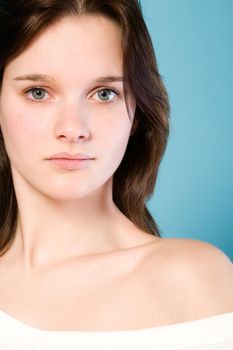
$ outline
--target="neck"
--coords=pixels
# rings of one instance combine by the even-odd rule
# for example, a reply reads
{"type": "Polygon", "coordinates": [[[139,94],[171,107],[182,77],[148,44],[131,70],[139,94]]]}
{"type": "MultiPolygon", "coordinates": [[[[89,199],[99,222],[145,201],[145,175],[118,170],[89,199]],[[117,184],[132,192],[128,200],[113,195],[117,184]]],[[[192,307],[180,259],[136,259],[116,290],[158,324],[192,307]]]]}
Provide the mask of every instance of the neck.
{"type": "Polygon", "coordinates": [[[22,267],[25,272],[29,272],[33,270],[55,265],[71,259],[115,250],[120,244],[120,227],[122,223],[128,221],[112,201],[111,190],[111,183],[103,188],[88,196],[71,201],[56,201],[37,193],[30,191],[25,195],[25,188],[23,192],[24,196],[20,196],[19,190],[17,194],[18,210],[18,219],[15,240],[12,247],[12,256],[22,267]]]}

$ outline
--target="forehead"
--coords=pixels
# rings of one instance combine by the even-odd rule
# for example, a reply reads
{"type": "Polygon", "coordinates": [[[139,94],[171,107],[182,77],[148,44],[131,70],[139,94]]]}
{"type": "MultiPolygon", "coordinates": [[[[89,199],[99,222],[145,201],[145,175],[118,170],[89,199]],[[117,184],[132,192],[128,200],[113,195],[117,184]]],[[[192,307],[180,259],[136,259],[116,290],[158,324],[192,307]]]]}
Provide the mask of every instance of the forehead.
{"type": "Polygon", "coordinates": [[[122,50],[121,31],[119,27],[116,23],[105,17],[101,16],[91,16],[84,15],[75,17],[66,17],[49,27],[38,37],[18,56],[5,68],[9,74],[18,73],[26,74],[40,70],[43,73],[55,74],[60,73],[68,77],[79,76],[80,79],[86,75],[99,74],[122,74],[122,50]]]}

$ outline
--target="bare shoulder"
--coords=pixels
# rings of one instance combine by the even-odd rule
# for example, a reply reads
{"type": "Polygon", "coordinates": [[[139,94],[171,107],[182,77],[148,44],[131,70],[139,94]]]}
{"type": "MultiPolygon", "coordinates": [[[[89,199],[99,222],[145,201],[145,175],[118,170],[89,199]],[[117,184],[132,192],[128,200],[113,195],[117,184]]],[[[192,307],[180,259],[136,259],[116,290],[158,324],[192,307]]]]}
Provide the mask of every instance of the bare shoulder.
{"type": "Polygon", "coordinates": [[[146,268],[150,270],[150,276],[155,275],[154,288],[157,288],[156,284],[158,280],[157,274],[153,274],[153,271],[161,270],[162,277],[162,281],[166,282],[167,287],[172,291],[172,298],[178,302],[181,296],[188,307],[192,307],[195,315],[202,317],[220,314],[229,312],[233,312],[233,265],[230,259],[225,253],[215,246],[209,243],[203,241],[191,239],[171,238],[163,238],[160,250],[156,248],[151,250],[147,260],[146,268]]]}

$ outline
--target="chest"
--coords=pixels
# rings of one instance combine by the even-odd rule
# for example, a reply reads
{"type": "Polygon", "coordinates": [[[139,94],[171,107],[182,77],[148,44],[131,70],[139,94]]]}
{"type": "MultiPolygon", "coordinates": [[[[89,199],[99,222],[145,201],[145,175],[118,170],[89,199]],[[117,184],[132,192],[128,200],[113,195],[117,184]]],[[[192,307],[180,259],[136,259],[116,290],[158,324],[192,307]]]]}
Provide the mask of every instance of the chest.
{"type": "Polygon", "coordinates": [[[76,265],[68,266],[42,274],[25,277],[12,273],[1,274],[0,303],[0,309],[10,314],[22,322],[38,328],[50,330],[108,330],[131,329],[152,327],[182,322],[184,318],[181,303],[177,302],[177,296],[175,296],[175,288],[165,284],[164,273],[146,269],[137,263],[137,256],[128,260],[116,261],[112,260],[80,266],[76,265]]]}

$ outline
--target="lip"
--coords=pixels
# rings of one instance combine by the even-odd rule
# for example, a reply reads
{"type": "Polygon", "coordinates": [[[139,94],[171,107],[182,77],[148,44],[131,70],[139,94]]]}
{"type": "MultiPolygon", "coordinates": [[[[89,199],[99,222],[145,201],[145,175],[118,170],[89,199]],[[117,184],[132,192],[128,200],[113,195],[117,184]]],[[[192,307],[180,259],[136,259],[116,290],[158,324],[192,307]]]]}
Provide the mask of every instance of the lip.
{"type": "Polygon", "coordinates": [[[55,154],[49,158],[46,159],[57,168],[67,170],[73,170],[82,169],[87,167],[91,160],[92,160],[96,159],[86,154],[69,154],[65,152],[61,152],[63,153],[59,153],[55,154]]]}
{"type": "Polygon", "coordinates": [[[88,155],[79,153],[77,154],[70,154],[65,152],[61,152],[53,155],[50,157],[46,159],[51,160],[57,159],[66,160],[89,160],[94,159],[94,158],[88,155]]]}

